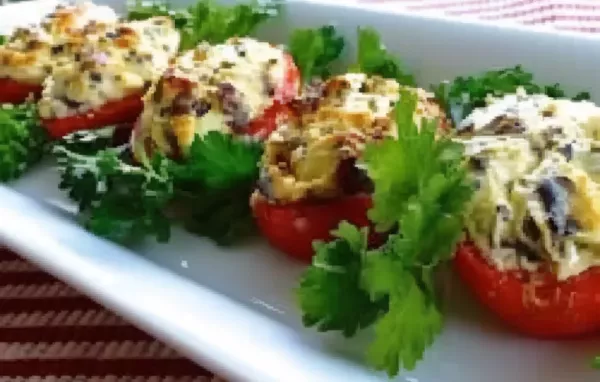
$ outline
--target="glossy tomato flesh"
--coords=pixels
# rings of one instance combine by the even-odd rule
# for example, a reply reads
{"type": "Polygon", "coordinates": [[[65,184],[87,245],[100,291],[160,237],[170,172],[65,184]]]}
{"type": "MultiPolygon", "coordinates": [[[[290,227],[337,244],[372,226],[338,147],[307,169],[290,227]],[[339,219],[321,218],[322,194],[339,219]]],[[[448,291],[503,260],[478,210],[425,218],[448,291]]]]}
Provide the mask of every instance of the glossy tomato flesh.
{"type": "Polygon", "coordinates": [[[523,334],[534,337],[550,339],[572,337],[578,336],[600,330],[600,268],[596,267],[562,281],[556,279],[555,275],[548,271],[533,272],[521,271],[501,271],[487,261],[476,246],[468,241],[459,245],[454,262],[456,271],[480,301],[510,326],[523,334]]]}
{"type": "Polygon", "coordinates": [[[112,125],[124,125],[134,123],[143,110],[143,103],[141,98],[141,94],[134,94],[119,100],[108,102],[97,109],[88,111],[87,113],[74,115],[69,117],[49,119],[42,119],[42,123],[51,137],[57,139],[77,131],[97,129],[112,125]]]}
{"type": "Polygon", "coordinates": [[[8,78],[0,78],[0,103],[9,103],[16,104],[25,102],[32,94],[35,99],[39,98],[42,91],[42,86],[37,84],[31,84],[22,82],[8,78]]]}
{"type": "MultiPolygon", "coordinates": [[[[260,230],[272,246],[293,257],[307,263],[311,262],[314,252],[312,245],[314,240],[331,241],[331,231],[337,228],[340,222],[344,220],[359,227],[366,227],[371,225],[366,213],[372,206],[372,200],[370,196],[365,194],[343,197],[322,201],[305,201],[283,204],[278,204],[270,202],[257,192],[254,196],[252,202],[253,212],[260,230]]],[[[375,245],[381,241],[381,235],[375,233],[373,229],[369,239],[370,244],[375,245]]]]}

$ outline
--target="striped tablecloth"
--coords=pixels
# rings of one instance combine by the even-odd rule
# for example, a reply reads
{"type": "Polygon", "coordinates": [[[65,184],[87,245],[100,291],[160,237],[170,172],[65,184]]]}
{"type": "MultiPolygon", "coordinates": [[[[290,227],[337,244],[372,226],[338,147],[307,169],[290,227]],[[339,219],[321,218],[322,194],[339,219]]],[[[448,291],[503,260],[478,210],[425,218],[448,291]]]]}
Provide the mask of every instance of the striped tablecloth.
{"type": "Polygon", "coordinates": [[[564,30],[592,33],[600,33],[600,0],[453,0],[356,0],[362,3],[375,3],[386,6],[403,9],[413,12],[442,14],[453,17],[472,18],[493,22],[504,22],[519,23],[529,25],[542,25],[564,30]]]}
{"type": "Polygon", "coordinates": [[[98,382],[216,382],[220,380],[206,370],[183,357],[173,350],[76,291],[13,253],[0,247],[0,382],[79,382],[83,381],[98,382]]]}

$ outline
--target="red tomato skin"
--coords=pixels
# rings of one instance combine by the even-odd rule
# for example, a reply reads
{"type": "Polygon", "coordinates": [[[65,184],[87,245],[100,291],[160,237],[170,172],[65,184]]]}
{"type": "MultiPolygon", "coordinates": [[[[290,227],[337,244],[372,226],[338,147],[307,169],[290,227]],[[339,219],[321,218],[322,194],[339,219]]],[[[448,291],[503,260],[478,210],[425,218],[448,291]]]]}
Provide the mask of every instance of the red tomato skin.
{"type": "Polygon", "coordinates": [[[35,99],[40,97],[42,90],[42,86],[38,84],[31,84],[19,81],[9,78],[0,78],[0,103],[6,103],[17,104],[25,102],[30,96],[32,94],[35,99]]]}
{"type": "Polygon", "coordinates": [[[109,102],[96,109],[83,114],[78,114],[64,118],[42,119],[42,123],[52,138],[57,139],[61,138],[76,131],[97,129],[112,125],[129,124],[134,123],[143,110],[143,103],[141,98],[141,94],[133,94],[119,100],[109,102]]]}
{"type": "MultiPolygon", "coordinates": [[[[331,231],[337,228],[340,222],[344,220],[359,227],[371,227],[370,221],[367,217],[367,212],[372,206],[372,200],[369,195],[363,194],[322,201],[305,201],[283,204],[277,204],[270,202],[257,191],[252,198],[251,204],[258,227],[272,246],[294,258],[306,263],[310,263],[314,254],[312,244],[314,240],[329,241],[333,239],[331,231]]],[[[371,246],[381,242],[381,235],[376,233],[371,229],[369,239],[371,246]]]]}
{"type": "Polygon", "coordinates": [[[483,304],[498,316],[509,326],[524,335],[542,339],[556,339],[576,337],[600,331],[600,267],[594,267],[580,274],[561,281],[556,279],[555,275],[548,271],[531,272],[523,271],[501,271],[487,261],[476,246],[470,242],[464,242],[458,246],[453,266],[461,278],[483,304]]]}
{"type": "Polygon", "coordinates": [[[243,131],[245,134],[262,139],[266,139],[278,126],[280,118],[284,118],[292,116],[292,112],[286,105],[298,95],[300,83],[300,74],[298,69],[295,64],[291,55],[285,53],[284,58],[286,66],[284,80],[282,84],[274,89],[274,104],[265,110],[261,116],[252,120],[249,124],[243,131]]]}

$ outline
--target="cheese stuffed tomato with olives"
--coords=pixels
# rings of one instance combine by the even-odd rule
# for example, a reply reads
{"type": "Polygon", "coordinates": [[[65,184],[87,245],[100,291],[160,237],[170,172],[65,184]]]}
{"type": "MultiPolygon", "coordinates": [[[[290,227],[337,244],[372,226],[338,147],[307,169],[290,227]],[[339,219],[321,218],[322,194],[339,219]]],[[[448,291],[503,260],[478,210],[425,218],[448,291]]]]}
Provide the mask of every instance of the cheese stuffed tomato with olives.
{"type": "Polygon", "coordinates": [[[54,11],[47,15],[37,24],[26,27],[18,28],[8,37],[6,43],[0,46],[0,103],[23,103],[31,96],[38,98],[42,91],[42,83],[56,63],[71,59],[70,51],[72,46],[80,45],[84,41],[88,39],[92,40],[97,37],[90,25],[94,25],[96,30],[116,22],[117,17],[113,10],[105,6],[98,6],[91,3],[83,3],[71,6],[58,5],[54,11]]]}
{"type": "MultiPolygon", "coordinates": [[[[357,73],[351,73],[332,78],[325,83],[305,93],[301,99],[293,103],[296,117],[280,125],[266,142],[257,189],[252,196],[251,204],[258,226],[273,246],[294,257],[309,262],[313,255],[312,241],[331,239],[330,233],[343,219],[358,226],[370,225],[366,214],[372,205],[370,194],[373,186],[364,169],[357,163],[366,143],[395,137],[397,133],[393,115],[394,107],[398,99],[400,87],[396,81],[357,73]]],[[[418,106],[414,116],[416,122],[420,123],[423,117],[444,119],[443,112],[433,100],[432,95],[420,89],[412,89],[418,96],[418,106]]],[[[373,234],[370,241],[378,241],[378,236],[373,234]]]]}
{"type": "Polygon", "coordinates": [[[258,139],[264,139],[276,126],[276,122],[288,115],[286,104],[297,95],[299,84],[299,73],[291,57],[280,48],[249,38],[232,38],[222,44],[212,45],[204,43],[179,57],[161,77],[145,96],[143,112],[132,134],[132,147],[135,158],[142,162],[155,151],[174,157],[183,156],[197,135],[203,137],[210,130],[229,134],[253,136],[258,139]]]}
{"type": "Polygon", "coordinates": [[[470,204],[465,221],[469,240],[460,245],[455,258],[455,266],[461,277],[483,303],[508,324],[524,334],[545,338],[570,337],[600,330],[600,197],[598,161],[600,157],[600,108],[587,101],[554,100],[544,95],[529,95],[520,89],[517,94],[491,100],[487,107],[476,110],[457,127],[457,139],[465,145],[469,165],[477,181],[478,189],[470,204]]]}
{"type": "Polygon", "coordinates": [[[94,129],[112,125],[133,123],[143,110],[142,97],[153,81],[157,79],[167,67],[171,58],[176,54],[179,44],[179,35],[175,28],[171,19],[166,17],[155,17],[147,20],[120,23],[104,30],[97,40],[90,40],[83,44],[74,52],[72,60],[56,63],[51,75],[45,80],[41,99],[39,103],[39,113],[44,126],[52,137],[59,138],[76,131],[94,129]]]}

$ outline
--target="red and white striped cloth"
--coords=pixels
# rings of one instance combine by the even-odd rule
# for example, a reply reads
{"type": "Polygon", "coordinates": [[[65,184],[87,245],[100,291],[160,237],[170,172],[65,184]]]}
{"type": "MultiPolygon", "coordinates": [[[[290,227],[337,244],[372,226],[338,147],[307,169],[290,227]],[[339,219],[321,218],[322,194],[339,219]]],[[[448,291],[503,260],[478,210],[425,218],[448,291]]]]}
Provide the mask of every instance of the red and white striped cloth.
{"type": "Polygon", "coordinates": [[[528,25],[549,26],[557,29],[591,33],[600,33],[600,0],[357,0],[364,3],[376,3],[413,12],[442,14],[451,17],[472,18],[492,22],[503,22],[518,23],[528,25]]]}
{"type": "Polygon", "coordinates": [[[220,381],[209,372],[179,354],[175,351],[55,278],[0,246],[0,382],[215,382],[220,381]]]}

